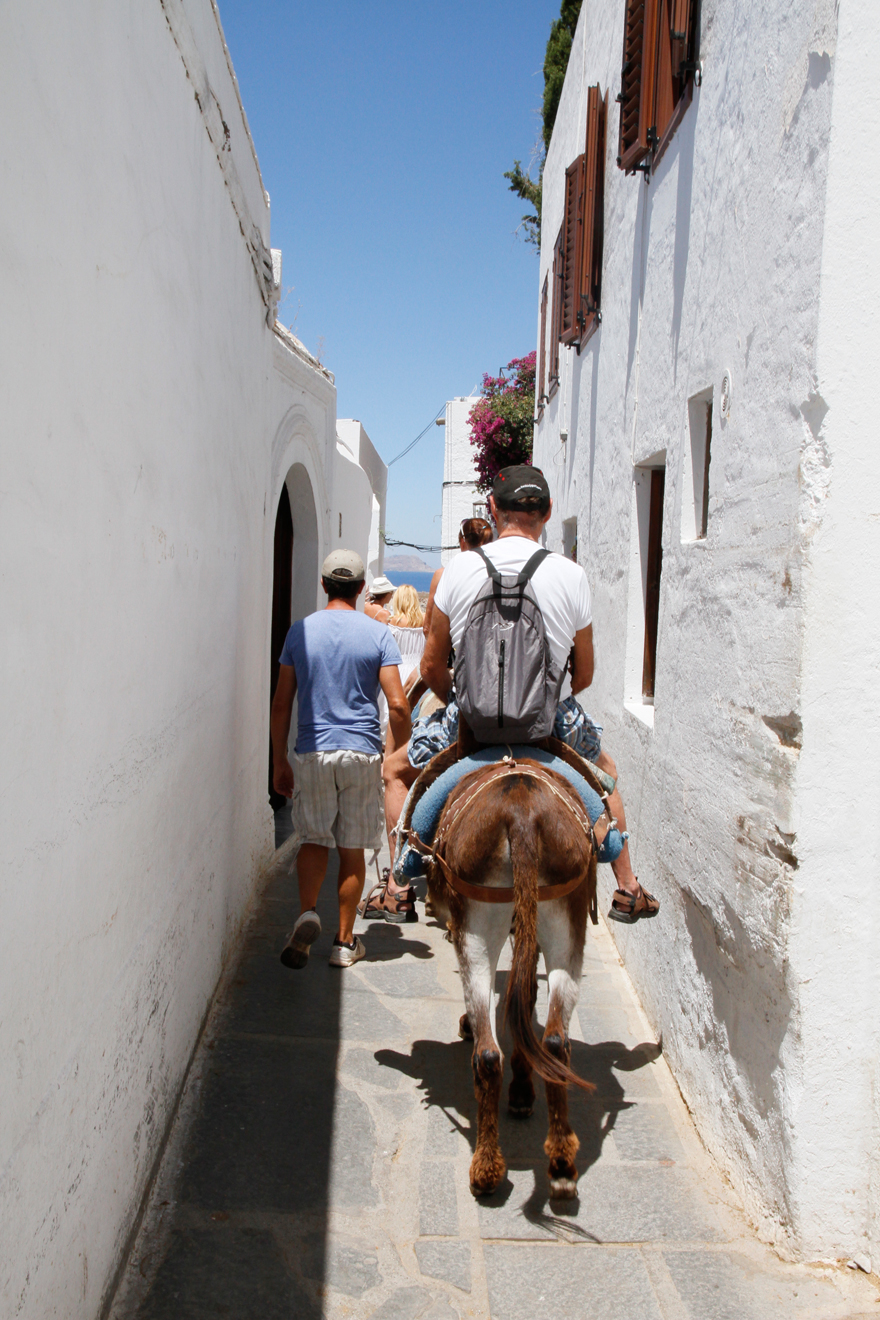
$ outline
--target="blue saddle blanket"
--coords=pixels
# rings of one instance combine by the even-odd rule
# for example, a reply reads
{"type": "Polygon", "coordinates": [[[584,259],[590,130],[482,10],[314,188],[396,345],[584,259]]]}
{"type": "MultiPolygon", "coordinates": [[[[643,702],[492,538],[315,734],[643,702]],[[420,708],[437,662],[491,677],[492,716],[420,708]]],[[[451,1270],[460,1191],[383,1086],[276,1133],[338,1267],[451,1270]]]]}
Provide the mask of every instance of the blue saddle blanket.
{"type": "MultiPolygon", "coordinates": [[[[511,753],[514,759],[531,759],[558,773],[573,786],[584,803],[591,822],[595,824],[604,809],[602,800],[579,773],[565,761],[539,748],[525,745],[502,745],[483,748],[458,761],[443,773],[425,792],[416,805],[412,815],[411,828],[423,842],[430,843],[433,839],[443,807],[451,791],[466,775],[483,766],[498,762],[511,753]]],[[[394,868],[395,876],[401,883],[424,873],[424,863],[420,854],[404,842],[398,849],[394,868]]],[[[611,862],[619,856],[623,846],[623,837],[616,828],[607,832],[597,858],[601,862],[611,862]]]]}

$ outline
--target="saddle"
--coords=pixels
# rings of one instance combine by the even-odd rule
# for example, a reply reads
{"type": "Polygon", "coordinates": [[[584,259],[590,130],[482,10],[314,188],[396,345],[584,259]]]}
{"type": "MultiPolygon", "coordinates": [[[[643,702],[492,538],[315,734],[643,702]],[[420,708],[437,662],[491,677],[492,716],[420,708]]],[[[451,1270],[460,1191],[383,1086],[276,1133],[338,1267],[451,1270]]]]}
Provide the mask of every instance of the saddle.
{"type": "MultiPolygon", "coordinates": [[[[426,839],[413,826],[413,817],[428,791],[460,761],[471,761],[464,774],[481,767],[474,760],[476,752],[491,753],[492,760],[480,756],[479,761],[487,767],[500,761],[498,773],[524,772],[508,755],[501,763],[503,745],[487,748],[476,739],[461,714],[457,742],[437,755],[424,767],[408,794],[398,826],[394,874],[399,884],[408,883],[424,874],[424,858],[429,857],[438,863],[450,884],[465,896],[487,902],[510,902],[512,891],[470,885],[451,874],[442,854],[442,838],[432,841],[445,800],[454,785],[450,781],[439,803],[434,803],[431,811],[419,813],[427,820],[419,822],[426,839]]],[[[599,852],[592,826],[598,823],[598,814],[607,817],[605,838],[610,844],[609,833],[614,830],[618,845],[601,860],[612,860],[622,845],[607,800],[615,785],[614,780],[582,757],[559,739],[549,736],[527,746],[517,747],[516,757],[529,756],[534,751],[540,760],[554,758],[567,766],[575,775],[563,774],[577,789],[577,777],[583,780],[598,801],[594,809],[596,816],[583,805],[581,812],[555,788],[551,778],[538,766],[529,766],[526,772],[544,781],[585,828],[595,852],[599,852]]],[[[582,878],[562,885],[542,887],[539,896],[548,899],[561,897],[581,883],[582,878]]],[[[598,919],[593,899],[589,915],[595,924],[598,919]]],[[[578,788],[581,798],[586,795],[578,788]]]]}

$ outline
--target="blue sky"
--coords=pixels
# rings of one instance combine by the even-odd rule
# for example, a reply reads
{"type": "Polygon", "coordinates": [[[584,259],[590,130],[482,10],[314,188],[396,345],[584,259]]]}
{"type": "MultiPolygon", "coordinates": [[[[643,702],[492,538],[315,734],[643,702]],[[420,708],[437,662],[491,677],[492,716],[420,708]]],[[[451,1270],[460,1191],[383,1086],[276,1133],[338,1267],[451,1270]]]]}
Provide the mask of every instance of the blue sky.
{"type": "MultiPolygon", "coordinates": [[[[283,286],[290,290],[278,314],[336,376],[339,416],[359,418],[387,463],[421,431],[448,398],[468,394],[481,378],[536,347],[538,261],[516,230],[524,206],[501,177],[517,157],[527,164],[539,131],[544,48],[560,0],[399,3],[395,0],[319,5],[277,0],[219,0],[220,13],[272,207],[272,245],[283,250],[283,286]]],[[[389,470],[387,535],[424,544],[439,544],[444,428],[434,426],[412,453],[389,470]]]]}

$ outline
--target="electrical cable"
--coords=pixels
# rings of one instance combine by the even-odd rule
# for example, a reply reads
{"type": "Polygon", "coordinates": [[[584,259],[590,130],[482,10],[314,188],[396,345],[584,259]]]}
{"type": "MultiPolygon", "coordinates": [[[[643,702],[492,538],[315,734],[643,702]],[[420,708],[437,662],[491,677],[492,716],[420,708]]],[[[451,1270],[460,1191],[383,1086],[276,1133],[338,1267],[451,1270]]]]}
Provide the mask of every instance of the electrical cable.
{"type": "Polygon", "coordinates": [[[437,411],[428,424],[410,444],[386,465],[389,468],[408,454],[428,432],[439,416],[445,411],[446,406],[445,402],[437,411]]]}

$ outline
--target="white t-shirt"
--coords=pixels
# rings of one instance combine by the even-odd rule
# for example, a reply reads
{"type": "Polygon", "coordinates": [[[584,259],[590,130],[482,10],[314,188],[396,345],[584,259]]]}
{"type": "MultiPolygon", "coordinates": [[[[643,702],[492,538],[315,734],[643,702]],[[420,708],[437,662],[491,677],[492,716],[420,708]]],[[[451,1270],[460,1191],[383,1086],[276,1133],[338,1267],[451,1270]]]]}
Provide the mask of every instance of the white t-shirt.
{"type": "MultiPolygon", "coordinates": [[[[538,567],[531,579],[531,585],[543,616],[545,632],[552,656],[561,667],[565,665],[574,642],[575,633],[591,624],[591,598],[586,574],[579,565],[559,554],[551,553],[538,567]]],[[[435,596],[435,606],[449,618],[452,646],[459,644],[471,604],[488,577],[486,566],[478,552],[468,551],[455,558],[442,574],[435,596]]],[[[484,553],[503,575],[517,574],[540,547],[535,541],[521,535],[502,538],[483,547],[484,553]]]]}

